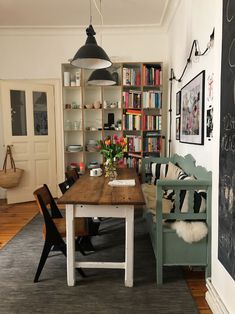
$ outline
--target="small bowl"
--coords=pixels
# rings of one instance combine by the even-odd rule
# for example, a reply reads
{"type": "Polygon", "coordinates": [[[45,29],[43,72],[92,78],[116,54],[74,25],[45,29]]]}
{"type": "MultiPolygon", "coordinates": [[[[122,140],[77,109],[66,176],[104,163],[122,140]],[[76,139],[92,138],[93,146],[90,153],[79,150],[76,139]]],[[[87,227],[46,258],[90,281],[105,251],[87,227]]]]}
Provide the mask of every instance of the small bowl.
{"type": "Polygon", "coordinates": [[[100,109],[101,104],[99,103],[101,102],[95,102],[94,105],[95,110],[96,109],[100,109]]]}
{"type": "Polygon", "coordinates": [[[84,106],[88,109],[92,109],[93,108],[93,104],[87,104],[84,106]]]}

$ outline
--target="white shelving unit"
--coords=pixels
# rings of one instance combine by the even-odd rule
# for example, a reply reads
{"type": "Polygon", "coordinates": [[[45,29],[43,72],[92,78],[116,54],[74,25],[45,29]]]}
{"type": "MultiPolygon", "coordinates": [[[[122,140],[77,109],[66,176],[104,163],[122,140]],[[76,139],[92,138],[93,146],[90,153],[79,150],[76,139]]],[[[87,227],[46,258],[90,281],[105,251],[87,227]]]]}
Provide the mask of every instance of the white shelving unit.
{"type": "MultiPolygon", "coordinates": [[[[115,134],[127,137],[128,145],[125,160],[129,166],[137,166],[130,161],[134,160],[138,161],[145,156],[151,154],[151,146],[146,152],[146,134],[151,131],[161,139],[161,127],[157,130],[153,130],[146,125],[147,121],[153,126],[153,122],[156,117],[161,117],[162,97],[161,98],[162,84],[162,79],[161,75],[162,63],[158,62],[150,63],[115,63],[108,70],[112,73],[116,72],[115,75],[118,79],[117,85],[111,86],[89,86],[87,82],[92,70],[78,69],[69,64],[62,64],[63,90],[64,129],[65,157],[65,170],[73,164],[83,163],[87,166],[92,162],[103,163],[103,157],[92,145],[99,140],[115,134]],[[145,108],[147,103],[143,104],[143,100],[147,92],[158,92],[161,99],[161,103],[159,108],[145,108]],[[139,109],[132,106],[129,101],[128,107],[125,98],[124,93],[132,95],[129,97],[140,97],[139,109]],[[138,148],[138,152],[130,151],[130,143],[135,137],[139,137],[138,148]],[[71,144],[73,146],[79,145],[77,151],[70,151],[71,144]],[[139,112],[137,120],[132,114],[131,110],[139,112]],[[127,122],[133,120],[131,127],[127,126],[127,122]],[[158,79],[154,78],[156,74],[156,69],[158,69],[158,79]],[[137,129],[135,124],[138,119],[139,123],[137,129]],[[139,93],[139,96],[133,95],[139,93]],[[100,108],[97,107],[100,102],[100,108]]],[[[159,147],[159,153],[163,150],[159,147]]]]}

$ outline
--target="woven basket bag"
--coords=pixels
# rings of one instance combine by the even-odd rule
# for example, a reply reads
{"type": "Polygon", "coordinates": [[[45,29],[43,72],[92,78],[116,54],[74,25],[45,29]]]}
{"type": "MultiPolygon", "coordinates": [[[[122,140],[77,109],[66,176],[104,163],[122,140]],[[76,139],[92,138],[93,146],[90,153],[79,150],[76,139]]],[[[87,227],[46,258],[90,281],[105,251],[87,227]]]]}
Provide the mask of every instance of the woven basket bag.
{"type": "Polygon", "coordinates": [[[24,170],[17,168],[16,168],[14,160],[12,155],[11,148],[8,144],[5,157],[2,170],[0,170],[0,187],[7,189],[13,188],[17,186],[18,185],[23,174],[24,170]],[[11,167],[7,169],[7,162],[9,158],[11,167]]]}

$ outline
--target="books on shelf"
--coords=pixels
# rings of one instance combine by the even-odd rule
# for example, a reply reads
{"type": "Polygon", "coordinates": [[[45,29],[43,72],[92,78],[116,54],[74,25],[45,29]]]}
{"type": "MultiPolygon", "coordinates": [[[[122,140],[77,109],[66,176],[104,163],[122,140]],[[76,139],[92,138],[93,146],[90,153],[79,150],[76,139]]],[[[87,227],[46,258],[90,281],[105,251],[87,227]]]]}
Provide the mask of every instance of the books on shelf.
{"type": "Polygon", "coordinates": [[[138,110],[132,109],[128,109],[124,115],[123,113],[123,130],[141,130],[142,123],[141,122],[141,112],[138,110]]]}
{"type": "Polygon", "coordinates": [[[127,85],[140,86],[141,84],[141,79],[140,69],[138,68],[133,68],[123,67],[123,85],[127,85]]]}
{"type": "Polygon", "coordinates": [[[126,156],[128,157],[124,157],[123,162],[124,160],[124,165],[128,167],[129,168],[136,168],[138,173],[140,173],[141,172],[142,160],[141,158],[131,157],[133,156],[126,156]]]}
{"type": "Polygon", "coordinates": [[[142,92],[140,91],[128,90],[130,91],[124,91],[123,94],[123,100],[124,108],[136,108],[140,109],[141,107],[141,96],[142,92]]]}
{"type": "Polygon", "coordinates": [[[162,117],[158,115],[144,115],[143,118],[143,130],[154,130],[161,131],[161,127],[162,117]]]}
{"type": "Polygon", "coordinates": [[[150,108],[161,109],[162,107],[162,93],[161,91],[151,90],[149,91],[147,91],[143,92],[143,108],[150,108]]]}
{"type": "Polygon", "coordinates": [[[158,137],[148,137],[144,138],[143,143],[143,149],[146,154],[146,152],[150,153],[155,152],[160,152],[161,150],[161,140],[162,140],[160,136],[156,136],[158,137]]]}
{"type": "Polygon", "coordinates": [[[140,153],[142,149],[142,147],[141,142],[142,144],[141,136],[131,135],[126,135],[127,141],[127,149],[129,153],[138,152],[140,153]]]}
{"type": "Polygon", "coordinates": [[[162,85],[162,73],[161,66],[158,64],[154,65],[150,64],[144,64],[143,67],[143,85],[147,85],[158,86],[162,85]]]}

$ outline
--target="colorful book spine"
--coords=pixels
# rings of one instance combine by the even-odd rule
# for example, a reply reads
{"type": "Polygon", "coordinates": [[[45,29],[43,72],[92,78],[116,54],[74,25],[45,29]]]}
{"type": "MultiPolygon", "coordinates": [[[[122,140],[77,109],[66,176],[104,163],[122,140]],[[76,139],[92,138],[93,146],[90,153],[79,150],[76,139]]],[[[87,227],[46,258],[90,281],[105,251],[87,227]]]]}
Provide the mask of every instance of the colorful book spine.
{"type": "Polygon", "coordinates": [[[162,85],[162,71],[160,65],[153,65],[147,64],[149,65],[144,65],[142,70],[143,76],[143,85],[158,86],[162,85]]]}

